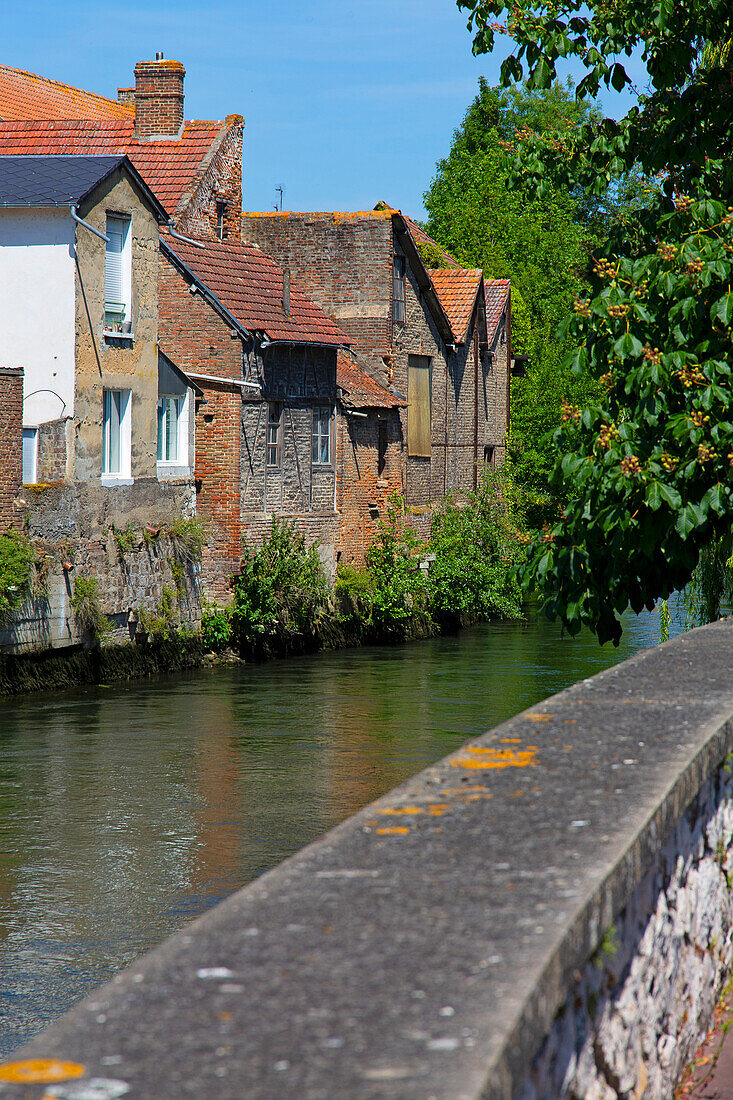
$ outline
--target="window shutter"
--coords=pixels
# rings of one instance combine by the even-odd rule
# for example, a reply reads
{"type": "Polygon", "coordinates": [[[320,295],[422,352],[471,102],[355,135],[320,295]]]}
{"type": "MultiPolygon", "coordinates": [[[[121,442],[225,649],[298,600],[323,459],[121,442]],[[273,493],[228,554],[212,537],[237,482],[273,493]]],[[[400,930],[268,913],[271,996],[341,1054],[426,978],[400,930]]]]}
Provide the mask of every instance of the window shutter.
{"type": "Polygon", "coordinates": [[[428,357],[409,355],[408,363],[408,455],[418,457],[431,457],[431,422],[430,361],[428,357]]]}

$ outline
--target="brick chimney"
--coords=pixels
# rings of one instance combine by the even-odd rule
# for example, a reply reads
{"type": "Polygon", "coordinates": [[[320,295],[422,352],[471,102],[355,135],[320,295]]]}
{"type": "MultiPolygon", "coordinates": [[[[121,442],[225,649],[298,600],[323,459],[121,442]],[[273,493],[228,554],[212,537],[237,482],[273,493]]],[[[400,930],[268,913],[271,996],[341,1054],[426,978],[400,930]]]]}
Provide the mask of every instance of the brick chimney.
{"type": "Polygon", "coordinates": [[[155,61],[140,62],[135,67],[135,125],[134,136],[136,140],[159,138],[179,139],[184,117],[184,86],[185,68],[180,62],[164,60],[159,54],[155,61]]]}
{"type": "Polygon", "coordinates": [[[126,88],[117,88],[117,103],[124,105],[134,107],[135,101],[135,87],[128,87],[126,88]]]}

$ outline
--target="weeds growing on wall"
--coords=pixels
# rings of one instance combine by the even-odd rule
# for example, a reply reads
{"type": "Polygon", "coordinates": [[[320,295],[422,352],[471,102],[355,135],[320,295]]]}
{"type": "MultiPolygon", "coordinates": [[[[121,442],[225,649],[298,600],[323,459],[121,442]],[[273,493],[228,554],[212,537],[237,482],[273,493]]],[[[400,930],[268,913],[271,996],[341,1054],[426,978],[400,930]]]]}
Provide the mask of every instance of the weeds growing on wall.
{"type": "Polygon", "coordinates": [[[161,593],[161,598],[155,611],[149,611],[141,607],[137,613],[139,624],[148,641],[168,640],[176,633],[178,618],[176,604],[176,595],[171,588],[164,586],[161,593]]]}
{"type": "Polygon", "coordinates": [[[14,528],[0,536],[0,618],[4,618],[29,592],[32,581],[32,568],[35,557],[34,548],[29,538],[14,528]]]}
{"type": "Polygon", "coordinates": [[[200,519],[180,517],[168,526],[167,533],[173,545],[175,555],[183,564],[191,564],[200,562],[207,539],[206,534],[206,527],[200,519]]]}
{"type": "Polygon", "coordinates": [[[103,611],[101,605],[101,594],[98,579],[94,576],[86,576],[81,574],[76,576],[74,583],[74,589],[70,602],[73,608],[77,625],[82,633],[89,632],[95,640],[100,641],[112,630],[107,616],[103,611]]]}

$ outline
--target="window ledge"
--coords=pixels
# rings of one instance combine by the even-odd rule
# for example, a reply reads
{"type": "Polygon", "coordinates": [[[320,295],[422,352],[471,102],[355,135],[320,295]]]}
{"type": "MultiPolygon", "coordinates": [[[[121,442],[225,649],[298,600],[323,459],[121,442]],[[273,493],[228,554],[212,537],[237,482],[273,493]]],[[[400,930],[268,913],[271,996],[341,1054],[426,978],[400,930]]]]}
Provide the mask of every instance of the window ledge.
{"type": "Polygon", "coordinates": [[[162,462],[158,460],[157,465],[157,475],[159,479],[186,478],[192,477],[192,470],[190,466],[162,462]]]}
{"type": "Polygon", "coordinates": [[[103,335],[106,340],[125,341],[130,343],[134,343],[134,333],[123,333],[111,330],[103,329],[103,335]]]}
{"type": "Polygon", "coordinates": [[[134,479],[131,477],[126,477],[121,475],[107,474],[102,474],[101,479],[101,484],[106,487],[112,487],[129,486],[134,483],[134,479]]]}

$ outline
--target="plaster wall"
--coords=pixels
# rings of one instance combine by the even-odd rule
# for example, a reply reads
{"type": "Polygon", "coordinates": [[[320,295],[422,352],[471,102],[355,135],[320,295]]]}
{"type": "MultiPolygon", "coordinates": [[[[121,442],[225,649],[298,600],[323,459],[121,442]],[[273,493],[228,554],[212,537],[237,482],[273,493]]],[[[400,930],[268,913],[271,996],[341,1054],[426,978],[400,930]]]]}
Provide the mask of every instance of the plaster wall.
{"type": "Polygon", "coordinates": [[[75,225],[67,207],[0,208],[0,361],[5,366],[23,368],[25,372],[23,426],[33,427],[46,421],[72,415],[74,410],[74,364],[75,344],[74,321],[75,275],[74,255],[75,225]]]}

